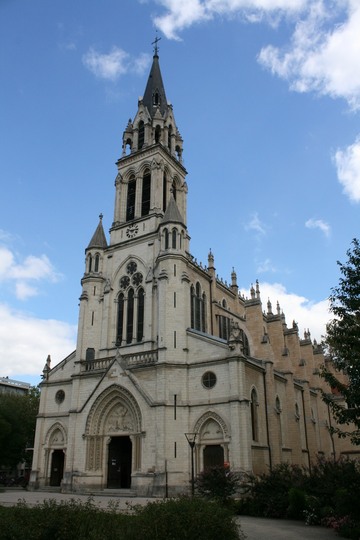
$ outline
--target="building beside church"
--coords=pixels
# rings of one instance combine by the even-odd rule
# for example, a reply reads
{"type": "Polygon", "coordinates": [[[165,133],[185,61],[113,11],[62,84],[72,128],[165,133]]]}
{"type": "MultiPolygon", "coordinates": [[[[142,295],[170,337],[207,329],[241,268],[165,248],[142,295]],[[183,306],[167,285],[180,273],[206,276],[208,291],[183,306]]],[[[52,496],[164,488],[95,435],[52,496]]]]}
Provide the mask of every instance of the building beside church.
{"type": "Polygon", "coordinates": [[[104,231],[102,216],[85,252],[85,272],[82,278],[76,351],[52,368],[49,357],[44,369],[30,487],[60,486],[64,492],[129,489],[140,496],[171,495],[188,490],[191,473],[191,448],[185,435],[195,438],[194,454],[195,474],[209,466],[228,462],[232,469],[260,473],[283,461],[308,466],[318,455],[328,457],[352,452],[349,443],[330,436],[329,427],[333,421],[319,391],[318,367],[324,360],[321,348],[312,341],[308,330],[301,339],[296,323],[288,325],[279,305],[262,304],[259,282],[250,288],[248,299],[239,293],[236,272],[231,273],[229,284],[217,277],[214,253],[209,252],[207,266],[199,265],[190,252],[190,239],[187,227],[187,194],[186,172],[182,160],[183,142],[175,120],[173,107],[168,103],[160,69],[157,47],[143,97],[139,101],[134,121],[129,120],[123,135],[122,155],[117,163],[114,218],[108,239],[104,231]]]}

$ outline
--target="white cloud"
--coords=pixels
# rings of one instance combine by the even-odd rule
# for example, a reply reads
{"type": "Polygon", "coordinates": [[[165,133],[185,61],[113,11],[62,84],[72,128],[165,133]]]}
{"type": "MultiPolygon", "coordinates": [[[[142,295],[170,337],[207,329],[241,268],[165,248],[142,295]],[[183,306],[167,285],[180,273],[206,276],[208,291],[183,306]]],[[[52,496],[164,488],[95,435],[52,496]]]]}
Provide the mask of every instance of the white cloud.
{"type": "Polygon", "coordinates": [[[257,272],[258,274],[263,273],[272,272],[272,273],[276,272],[276,268],[273,264],[271,260],[268,258],[263,261],[257,263],[257,272]]]}
{"type": "Polygon", "coordinates": [[[360,64],[358,60],[360,56],[360,5],[358,0],[313,0],[309,5],[309,9],[305,17],[297,23],[290,46],[282,48],[275,47],[270,45],[262,49],[259,55],[259,62],[275,74],[289,82],[291,89],[301,92],[307,92],[314,91],[322,95],[328,95],[334,98],[343,98],[347,101],[351,108],[355,110],[360,108],[360,64]]]}
{"type": "Polygon", "coordinates": [[[329,237],[331,232],[331,228],[329,224],[320,219],[317,219],[311,218],[306,221],[305,226],[310,229],[319,229],[323,232],[326,237],[329,237]]]}
{"type": "Polygon", "coordinates": [[[16,378],[17,374],[28,375],[40,375],[49,353],[52,359],[52,367],[60,361],[75,349],[76,327],[61,321],[53,320],[44,320],[29,316],[23,313],[12,310],[4,304],[0,304],[0,341],[1,375],[16,378]]]}
{"type": "Polygon", "coordinates": [[[15,285],[16,295],[17,298],[21,300],[26,300],[31,297],[39,295],[38,294],[38,289],[33,286],[32,286],[27,283],[22,281],[18,281],[15,285]]]}
{"type": "Polygon", "coordinates": [[[14,283],[17,298],[24,300],[31,296],[38,294],[37,289],[28,282],[37,282],[44,280],[54,282],[58,281],[61,276],[56,271],[46,255],[42,255],[38,257],[32,255],[28,256],[21,262],[17,262],[14,254],[7,246],[0,246],[0,282],[7,282],[14,283]]]}
{"type": "Polygon", "coordinates": [[[113,81],[117,80],[120,76],[125,74],[130,71],[140,74],[148,67],[150,60],[150,56],[146,54],[140,54],[140,56],[136,58],[132,58],[127,52],[117,47],[113,47],[110,53],[104,54],[101,53],[92,48],[83,56],[83,64],[97,77],[113,81]]]}
{"type": "Polygon", "coordinates": [[[354,202],[360,202],[360,136],[358,136],[355,142],[343,150],[339,149],[335,152],[334,159],[336,165],[338,178],[344,189],[344,193],[354,202]]]}
{"type": "Polygon", "coordinates": [[[209,20],[217,16],[233,16],[237,14],[242,16],[249,21],[256,22],[262,19],[263,16],[282,13],[284,14],[300,12],[306,5],[309,0],[202,0],[183,0],[180,2],[177,0],[159,0],[158,3],[162,5],[166,10],[165,14],[154,17],[154,23],[165,35],[168,39],[179,39],[179,32],[195,24],[209,20]]]}
{"type": "Polygon", "coordinates": [[[256,232],[260,235],[262,236],[266,234],[266,230],[265,226],[261,221],[259,218],[257,213],[254,213],[251,217],[250,221],[245,225],[245,230],[252,230],[256,232]]]}
{"type": "MultiPolygon", "coordinates": [[[[267,302],[269,298],[272,305],[272,311],[275,315],[277,307],[277,302],[279,302],[281,312],[284,312],[287,324],[290,329],[294,320],[298,325],[300,338],[302,338],[305,330],[309,329],[311,334],[311,338],[321,342],[321,336],[325,335],[326,324],[331,318],[329,311],[329,304],[327,299],[317,302],[313,302],[306,298],[295,293],[289,293],[282,284],[276,283],[271,284],[264,282],[260,282],[260,293],[264,311],[267,312],[267,302]]],[[[243,294],[248,297],[250,293],[242,289],[243,294]]]]}

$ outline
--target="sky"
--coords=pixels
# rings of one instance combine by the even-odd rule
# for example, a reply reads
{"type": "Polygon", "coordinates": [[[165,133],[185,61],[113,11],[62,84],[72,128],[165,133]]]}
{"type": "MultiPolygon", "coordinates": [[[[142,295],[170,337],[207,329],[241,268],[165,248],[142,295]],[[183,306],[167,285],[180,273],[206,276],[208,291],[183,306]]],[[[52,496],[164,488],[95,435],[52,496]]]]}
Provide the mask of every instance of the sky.
{"type": "Polygon", "coordinates": [[[188,226],[191,254],[206,266],[209,249],[213,251],[217,275],[229,284],[234,267],[239,287],[247,297],[251,286],[258,279],[264,310],[268,299],[284,311],[288,325],[298,322],[300,338],[308,328],[313,339],[320,341],[330,316],[327,298],[341,277],[337,261],[346,262],[352,239],[359,236],[360,174],[360,1],[354,0],[47,0],[0,0],[0,183],[0,375],[37,385],[48,354],[54,366],[75,349],[81,278],[84,272],[84,253],[102,213],[106,232],[113,221],[115,164],[121,154],[122,134],[129,119],[136,115],[138,98],[143,94],[152,60],[154,38],[158,36],[160,64],[168,101],[172,102],[176,121],[184,142],[184,164],[188,172],[188,226]]]}

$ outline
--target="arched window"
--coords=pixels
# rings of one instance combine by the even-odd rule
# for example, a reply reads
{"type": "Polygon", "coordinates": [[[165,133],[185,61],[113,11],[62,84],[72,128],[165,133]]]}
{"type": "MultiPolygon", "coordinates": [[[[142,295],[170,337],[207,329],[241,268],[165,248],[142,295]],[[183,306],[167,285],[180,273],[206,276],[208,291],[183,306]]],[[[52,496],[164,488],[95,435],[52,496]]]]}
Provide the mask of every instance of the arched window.
{"type": "Polygon", "coordinates": [[[218,319],[219,321],[219,336],[220,338],[228,340],[230,335],[230,332],[231,322],[230,318],[222,315],[219,315],[218,319]]]}
{"type": "Polygon", "coordinates": [[[255,389],[253,388],[251,392],[251,399],[250,403],[251,417],[252,439],[254,441],[258,441],[258,415],[257,410],[258,404],[257,393],[255,389]]]}
{"type": "Polygon", "coordinates": [[[176,202],[177,196],[177,188],[175,180],[172,183],[172,190],[173,196],[176,202]]]}
{"type": "Polygon", "coordinates": [[[126,221],[133,220],[135,216],[135,209],[136,187],[136,179],[132,176],[128,184],[127,203],[126,221]]]}
{"type": "Polygon", "coordinates": [[[275,410],[277,414],[281,414],[282,408],[281,410],[281,405],[279,397],[277,395],[275,402],[275,410]]]}
{"type": "Polygon", "coordinates": [[[89,254],[88,261],[88,271],[89,273],[92,272],[92,256],[93,255],[89,254]]]}
{"type": "Polygon", "coordinates": [[[161,128],[158,124],[155,129],[155,143],[159,143],[161,139],[161,128]]]}
{"type": "Polygon", "coordinates": [[[143,147],[144,143],[145,133],[144,122],[142,121],[140,121],[138,127],[138,148],[139,150],[143,147]]]}
{"type": "Polygon", "coordinates": [[[137,316],[137,341],[139,342],[143,340],[144,322],[144,291],[141,287],[138,292],[137,316]]]}
{"type": "Polygon", "coordinates": [[[243,353],[245,356],[249,356],[250,354],[250,349],[249,342],[247,336],[243,330],[241,330],[241,334],[243,342],[243,353]]]}
{"type": "Polygon", "coordinates": [[[172,248],[175,249],[176,247],[177,234],[177,230],[175,227],[172,231],[172,248]]]}
{"type": "Polygon", "coordinates": [[[190,299],[191,317],[190,326],[191,328],[195,328],[195,312],[194,308],[195,296],[195,291],[193,285],[191,285],[190,292],[190,299]]]}
{"type": "Polygon", "coordinates": [[[167,178],[166,173],[164,173],[163,178],[163,211],[167,210],[166,209],[167,203],[167,178]]]}
{"type": "Polygon", "coordinates": [[[124,295],[125,294],[121,293],[118,297],[118,308],[117,313],[118,311],[117,322],[117,330],[116,343],[117,345],[121,345],[123,337],[123,332],[124,310],[124,295]]]}
{"type": "Polygon", "coordinates": [[[95,349],[93,348],[87,348],[86,350],[86,354],[85,358],[86,362],[91,362],[95,360],[95,349]]]}
{"type": "Polygon", "coordinates": [[[125,154],[127,154],[128,155],[131,151],[132,145],[132,141],[129,137],[125,142],[125,154]]]}
{"type": "Polygon", "coordinates": [[[275,411],[278,417],[279,440],[280,445],[280,449],[281,449],[284,443],[283,434],[283,424],[281,403],[279,398],[277,395],[275,402],[275,411]]]}
{"type": "Polygon", "coordinates": [[[126,335],[126,343],[131,343],[133,338],[134,316],[134,291],[131,287],[128,292],[127,309],[127,314],[126,335]]]}
{"type": "Polygon", "coordinates": [[[201,311],[201,329],[204,333],[205,332],[206,326],[206,296],[204,292],[202,296],[201,311]]]}
{"type": "Polygon", "coordinates": [[[168,128],[168,147],[171,152],[171,144],[172,132],[172,128],[171,124],[168,128]]]}
{"type": "Polygon", "coordinates": [[[100,258],[99,254],[96,254],[95,257],[94,272],[99,272],[99,264],[100,258]]]}
{"type": "Polygon", "coordinates": [[[204,332],[206,331],[206,315],[205,308],[206,298],[205,294],[201,295],[201,289],[199,281],[195,287],[192,286],[190,290],[191,298],[191,327],[196,330],[204,332]]]}
{"type": "Polygon", "coordinates": [[[150,171],[146,171],[143,177],[142,194],[142,200],[141,215],[144,216],[149,214],[150,209],[151,187],[151,176],[150,171]]]}
{"type": "Polygon", "coordinates": [[[200,285],[201,284],[197,283],[195,289],[196,294],[195,295],[195,328],[198,330],[202,329],[201,328],[201,292],[200,285]]]}
{"type": "Polygon", "coordinates": [[[169,247],[169,233],[167,228],[165,228],[164,231],[164,243],[165,249],[168,249],[169,247]]]}
{"type": "Polygon", "coordinates": [[[156,88],[156,90],[153,95],[153,105],[155,106],[159,106],[160,104],[160,95],[158,90],[156,88]]]}

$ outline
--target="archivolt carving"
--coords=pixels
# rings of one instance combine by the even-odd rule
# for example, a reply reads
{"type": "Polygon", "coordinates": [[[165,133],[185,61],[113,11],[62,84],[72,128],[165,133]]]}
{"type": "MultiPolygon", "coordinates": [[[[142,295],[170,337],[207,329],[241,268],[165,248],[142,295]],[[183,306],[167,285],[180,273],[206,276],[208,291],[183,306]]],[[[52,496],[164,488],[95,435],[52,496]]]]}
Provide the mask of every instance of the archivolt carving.
{"type": "Polygon", "coordinates": [[[66,445],[67,439],[67,434],[65,429],[60,422],[57,422],[51,426],[46,435],[45,441],[46,446],[62,446],[66,445]]]}
{"type": "Polygon", "coordinates": [[[201,436],[205,438],[229,438],[229,433],[228,428],[224,420],[215,412],[209,411],[200,417],[195,426],[194,432],[201,433],[201,436]]]}
{"type": "Polygon", "coordinates": [[[117,385],[112,385],[99,396],[94,403],[87,418],[85,433],[86,436],[101,435],[109,435],[122,432],[131,433],[137,433],[141,431],[141,411],[136,401],[131,393],[126,389],[117,385]]]}

